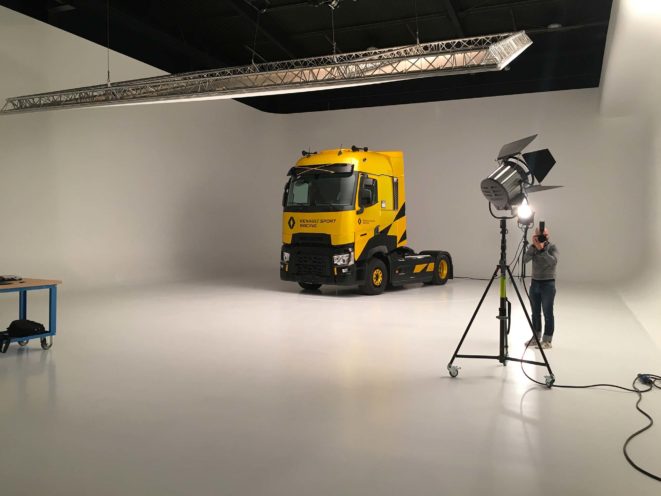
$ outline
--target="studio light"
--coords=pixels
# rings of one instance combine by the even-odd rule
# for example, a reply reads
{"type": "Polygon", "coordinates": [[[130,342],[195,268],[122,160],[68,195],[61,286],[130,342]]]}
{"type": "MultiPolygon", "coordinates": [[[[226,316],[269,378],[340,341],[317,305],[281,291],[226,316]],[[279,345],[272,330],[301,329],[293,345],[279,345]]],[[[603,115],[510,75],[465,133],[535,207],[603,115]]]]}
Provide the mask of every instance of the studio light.
{"type": "Polygon", "coordinates": [[[492,216],[498,219],[500,224],[500,256],[499,261],[447,367],[450,377],[458,377],[459,367],[453,364],[457,358],[486,359],[495,359],[504,365],[511,361],[542,366],[549,372],[544,381],[547,387],[552,387],[555,381],[555,377],[537,336],[525,303],[518,288],[507,260],[507,220],[516,217],[527,233],[534,221],[534,214],[528,202],[527,195],[532,192],[555,188],[559,186],[540,186],[542,182],[555,163],[555,160],[548,149],[525,153],[521,153],[538,135],[535,135],[504,145],[497,156],[498,166],[492,174],[481,182],[482,193],[489,202],[489,210],[492,216]],[[461,348],[492,284],[497,278],[499,282],[499,308],[498,312],[499,330],[499,349],[497,355],[471,354],[460,353],[461,348]],[[542,361],[510,357],[508,339],[511,322],[511,304],[507,295],[508,279],[515,292],[526,317],[530,331],[540,350],[542,357],[542,361]],[[498,211],[510,210],[509,214],[495,215],[493,211],[494,206],[498,211]]]}
{"type": "Polygon", "coordinates": [[[527,202],[527,194],[538,191],[556,188],[558,186],[540,186],[542,182],[555,163],[555,160],[548,149],[544,149],[527,153],[521,153],[538,135],[534,135],[505,145],[501,149],[497,157],[498,167],[485,179],[481,183],[481,189],[484,196],[496,210],[512,210],[518,206],[519,218],[527,218],[520,214],[532,213],[527,202]],[[521,208],[524,201],[526,206],[521,208]]]}

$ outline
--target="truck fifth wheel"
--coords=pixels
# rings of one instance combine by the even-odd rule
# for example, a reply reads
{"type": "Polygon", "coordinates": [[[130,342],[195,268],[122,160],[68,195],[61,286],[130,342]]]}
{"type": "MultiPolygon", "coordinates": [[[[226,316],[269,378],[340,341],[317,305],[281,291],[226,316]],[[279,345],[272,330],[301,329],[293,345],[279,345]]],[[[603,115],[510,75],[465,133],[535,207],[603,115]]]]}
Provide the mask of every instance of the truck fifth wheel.
{"type": "Polygon", "coordinates": [[[303,157],[288,171],[289,178],[283,194],[282,245],[280,267],[281,280],[298,282],[305,290],[315,290],[324,285],[357,285],[364,294],[374,295],[382,293],[387,287],[416,282],[441,285],[454,276],[451,255],[447,251],[430,250],[417,253],[407,247],[405,189],[403,155],[401,151],[384,151],[376,152],[354,146],[350,149],[336,149],[317,152],[303,152],[303,157]]]}

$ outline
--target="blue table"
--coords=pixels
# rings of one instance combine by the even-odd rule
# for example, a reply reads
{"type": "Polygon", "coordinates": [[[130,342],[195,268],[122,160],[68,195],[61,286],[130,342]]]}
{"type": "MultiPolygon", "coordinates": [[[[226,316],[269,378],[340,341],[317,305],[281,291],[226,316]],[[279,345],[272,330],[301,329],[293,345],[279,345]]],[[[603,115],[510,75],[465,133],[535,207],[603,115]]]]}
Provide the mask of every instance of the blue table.
{"type": "Polygon", "coordinates": [[[27,319],[27,304],[28,300],[27,296],[29,291],[44,290],[49,290],[49,319],[46,333],[17,338],[12,338],[10,342],[18,342],[19,345],[26,346],[31,339],[40,339],[41,346],[44,350],[51,349],[53,342],[52,337],[56,335],[57,325],[57,286],[62,282],[57,280],[29,279],[24,279],[21,281],[13,282],[8,284],[0,285],[0,293],[10,293],[14,292],[19,293],[19,314],[18,318],[22,320],[27,319]]]}

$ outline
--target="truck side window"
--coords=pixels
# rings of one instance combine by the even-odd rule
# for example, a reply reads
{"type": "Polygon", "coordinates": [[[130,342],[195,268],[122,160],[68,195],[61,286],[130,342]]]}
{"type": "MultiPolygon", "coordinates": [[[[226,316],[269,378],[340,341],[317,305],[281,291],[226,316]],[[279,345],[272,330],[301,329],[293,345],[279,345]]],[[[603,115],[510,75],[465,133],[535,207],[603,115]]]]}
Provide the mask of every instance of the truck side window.
{"type": "Polygon", "coordinates": [[[378,202],[378,190],[377,181],[375,178],[371,178],[367,176],[362,176],[361,181],[361,189],[369,190],[372,194],[371,195],[372,200],[371,203],[361,205],[364,207],[370,207],[378,202]]]}

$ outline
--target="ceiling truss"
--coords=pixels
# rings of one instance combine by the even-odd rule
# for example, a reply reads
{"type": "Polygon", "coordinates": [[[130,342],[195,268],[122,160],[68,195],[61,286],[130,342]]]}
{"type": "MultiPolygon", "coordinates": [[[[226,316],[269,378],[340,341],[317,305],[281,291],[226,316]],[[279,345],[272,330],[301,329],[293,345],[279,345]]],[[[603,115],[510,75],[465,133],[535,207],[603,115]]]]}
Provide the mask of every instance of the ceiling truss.
{"type": "Polygon", "coordinates": [[[121,105],[183,100],[204,100],[290,93],[387,82],[414,78],[501,70],[533,42],[524,32],[517,32],[419,44],[407,46],[276,62],[178,74],[30,95],[8,98],[0,112],[4,115],[32,111],[95,106],[121,105]]]}

